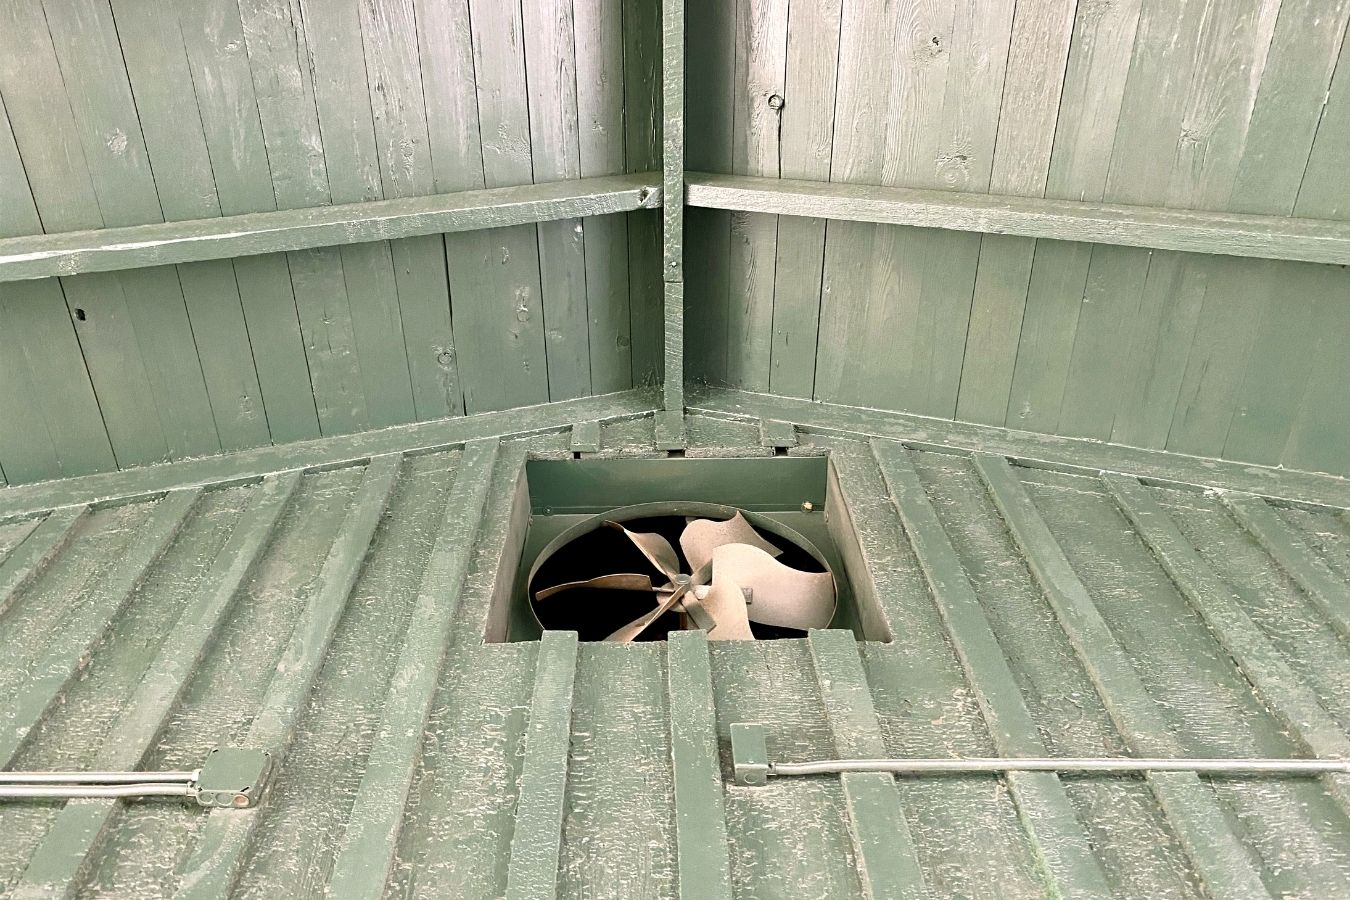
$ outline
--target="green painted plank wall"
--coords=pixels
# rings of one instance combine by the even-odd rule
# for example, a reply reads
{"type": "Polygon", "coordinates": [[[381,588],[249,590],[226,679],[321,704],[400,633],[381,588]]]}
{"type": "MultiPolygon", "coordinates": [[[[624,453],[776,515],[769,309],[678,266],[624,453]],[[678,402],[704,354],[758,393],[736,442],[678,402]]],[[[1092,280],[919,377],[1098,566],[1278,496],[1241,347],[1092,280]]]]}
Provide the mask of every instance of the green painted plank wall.
{"type": "MultiPolygon", "coordinates": [[[[16,0],[0,8],[0,236],[9,237],[556,181],[658,168],[659,4],[622,0],[524,0],[520,5],[470,0],[145,0],[16,0]]],[[[0,484],[27,482],[623,390],[657,377],[660,341],[659,218],[645,212],[13,284],[0,288],[0,484]]]]}
{"type": "MultiPolygon", "coordinates": [[[[689,7],[689,166],[736,174],[1343,220],[1350,214],[1345,167],[1350,158],[1350,49],[1346,48],[1348,0],[1127,0],[1106,4],[1062,0],[789,4],[786,0],[692,1],[689,7]]],[[[1342,387],[1350,356],[1350,272],[1339,266],[1246,260],[1111,246],[697,209],[687,217],[688,377],[750,390],[1324,472],[1350,475],[1350,393],[1342,387]]]]}

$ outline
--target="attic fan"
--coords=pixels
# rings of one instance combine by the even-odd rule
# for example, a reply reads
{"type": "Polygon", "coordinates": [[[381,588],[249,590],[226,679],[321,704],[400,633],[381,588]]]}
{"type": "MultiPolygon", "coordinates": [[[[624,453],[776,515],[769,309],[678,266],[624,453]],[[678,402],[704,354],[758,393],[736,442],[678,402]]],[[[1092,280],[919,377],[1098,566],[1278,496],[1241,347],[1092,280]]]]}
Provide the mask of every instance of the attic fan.
{"type": "Polygon", "coordinates": [[[826,560],[806,538],[780,523],[734,507],[705,503],[657,502],[615,509],[583,521],[560,535],[543,550],[530,573],[527,586],[535,614],[543,628],[576,630],[585,638],[622,642],[662,637],[671,630],[694,628],[704,630],[710,640],[749,640],[800,635],[807,629],[828,627],[836,612],[836,581],[826,560]]]}

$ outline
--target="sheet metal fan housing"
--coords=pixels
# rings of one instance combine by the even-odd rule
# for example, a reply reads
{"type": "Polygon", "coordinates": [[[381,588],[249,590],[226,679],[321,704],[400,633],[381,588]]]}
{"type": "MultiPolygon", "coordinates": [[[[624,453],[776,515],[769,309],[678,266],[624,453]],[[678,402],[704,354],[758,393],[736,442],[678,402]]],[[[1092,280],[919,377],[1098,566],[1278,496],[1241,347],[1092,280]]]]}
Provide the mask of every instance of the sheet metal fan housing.
{"type": "Polygon", "coordinates": [[[837,612],[839,589],[838,580],[826,557],[813,542],[797,531],[769,516],[729,505],[697,501],[672,500],[638,504],[614,508],[588,518],[566,529],[543,547],[531,565],[525,582],[532,616],[541,630],[548,630],[539,615],[535,594],[538,587],[535,583],[536,576],[552,557],[583,536],[608,527],[613,523],[624,525],[647,519],[670,517],[724,520],[740,514],[759,532],[770,535],[789,543],[811,558],[824,574],[828,574],[833,585],[837,612]]]}

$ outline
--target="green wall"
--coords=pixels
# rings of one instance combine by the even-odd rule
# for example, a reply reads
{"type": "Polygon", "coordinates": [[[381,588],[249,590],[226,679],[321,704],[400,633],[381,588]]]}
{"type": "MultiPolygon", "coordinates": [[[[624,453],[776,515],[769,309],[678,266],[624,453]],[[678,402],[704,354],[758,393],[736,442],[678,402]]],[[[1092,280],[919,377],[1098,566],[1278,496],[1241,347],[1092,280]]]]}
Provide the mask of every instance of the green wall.
{"type": "MultiPolygon", "coordinates": [[[[725,173],[1327,219],[1350,219],[1350,51],[1345,50],[1347,0],[1190,0],[891,2],[691,1],[688,168],[725,173]]],[[[688,375],[745,389],[1212,456],[1350,475],[1350,275],[1344,268],[745,213],[690,209],[686,237],[691,259],[686,294],[688,375]]]]}
{"type": "MultiPolygon", "coordinates": [[[[486,0],[9,0],[0,6],[0,238],[546,182],[658,168],[659,8],[642,0],[531,0],[519,5],[486,0]]],[[[660,354],[659,219],[643,213],[0,285],[0,471],[8,482],[30,481],[621,390],[655,377],[660,354]]]]}

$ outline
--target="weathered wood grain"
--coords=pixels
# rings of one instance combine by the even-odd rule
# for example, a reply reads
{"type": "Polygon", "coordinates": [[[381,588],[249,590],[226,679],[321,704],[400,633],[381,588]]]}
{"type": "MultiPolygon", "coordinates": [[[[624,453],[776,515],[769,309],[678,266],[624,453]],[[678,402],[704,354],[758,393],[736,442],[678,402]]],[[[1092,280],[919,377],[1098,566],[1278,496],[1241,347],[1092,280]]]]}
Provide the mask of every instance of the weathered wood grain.
{"type": "Polygon", "coordinates": [[[696,173],[688,175],[688,198],[692,206],[817,217],[852,222],[868,222],[1171,250],[1231,256],[1343,264],[1350,263],[1350,226],[1334,221],[1231,214],[936,191],[696,173]]]}

